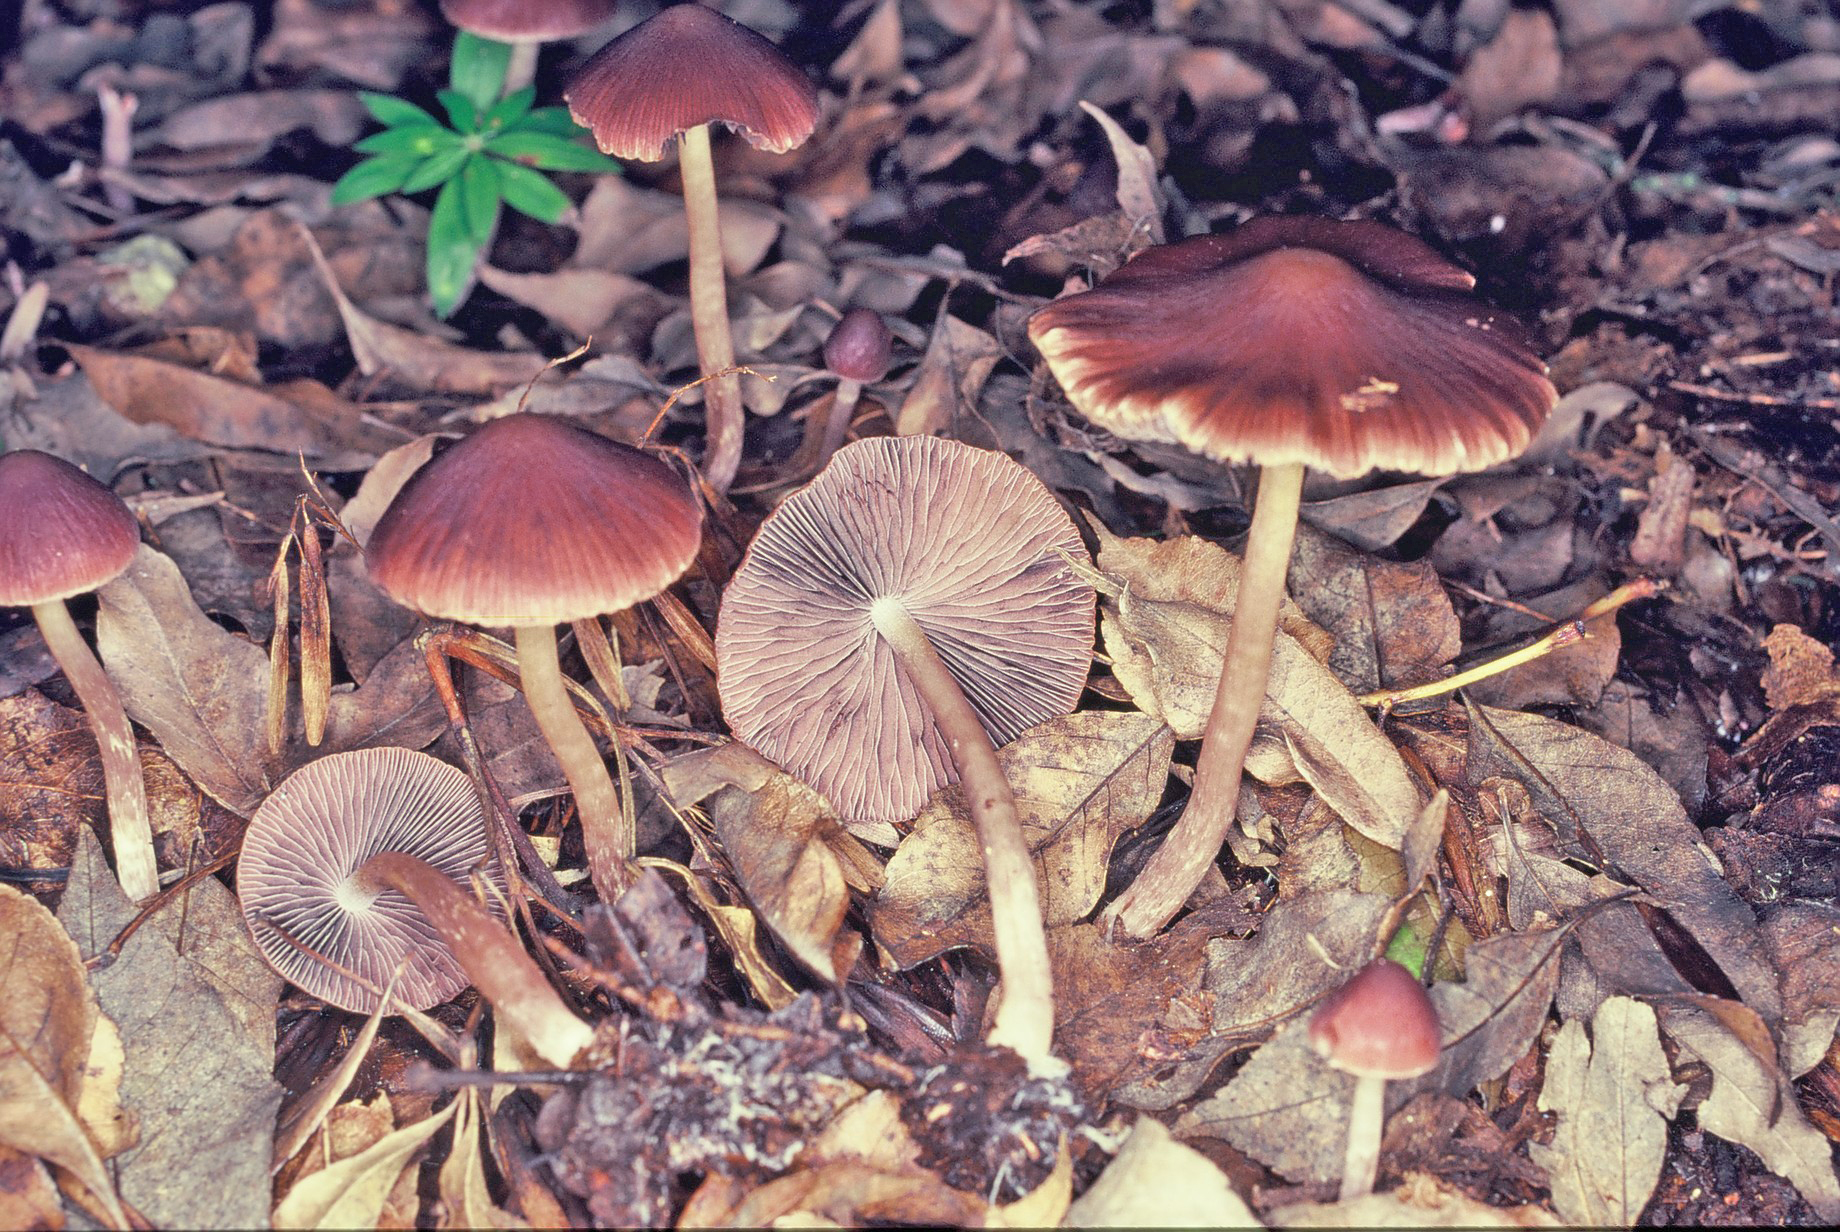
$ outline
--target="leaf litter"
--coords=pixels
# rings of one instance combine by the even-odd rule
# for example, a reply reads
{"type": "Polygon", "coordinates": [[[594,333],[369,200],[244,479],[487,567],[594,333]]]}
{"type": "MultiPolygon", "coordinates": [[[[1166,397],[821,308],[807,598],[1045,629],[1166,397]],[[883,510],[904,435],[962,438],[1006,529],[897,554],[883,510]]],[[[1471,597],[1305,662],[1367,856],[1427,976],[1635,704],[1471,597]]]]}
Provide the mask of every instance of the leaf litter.
{"type": "MultiPolygon", "coordinates": [[[[826,98],[816,139],[787,156],[720,141],[724,252],[749,421],[742,480],[672,600],[615,617],[620,649],[563,643],[590,724],[623,750],[647,874],[615,903],[586,905],[573,802],[498,646],[467,642],[452,690],[429,672],[432,629],[370,586],[359,551],[333,536],[322,576],[281,556],[306,472],[362,544],[394,488],[451,433],[524,405],[694,461],[701,437],[697,364],[682,275],[689,242],[671,164],[559,178],[573,207],[556,227],[507,215],[461,313],[435,321],[420,282],[430,212],[413,198],[333,208],[327,195],[366,126],[354,86],[432,102],[450,36],[432,14],[383,2],[121,4],[109,14],[27,0],[3,61],[1,438],[73,459],[129,500],[151,544],[79,614],[138,726],[166,892],[139,913],[122,898],[92,832],[104,819],[94,739],[25,616],[0,613],[0,971],[0,1222],[319,1226],[838,1222],[1298,1225],[1818,1223],[1840,1218],[1840,957],[1832,866],[1840,705],[1833,653],[1832,303],[1837,25],[1826,16],[1713,4],[1688,22],[1622,2],[1527,11],[1453,4],[1064,6],[1028,0],[877,0],[820,12],[753,0],[722,6],[793,51],[826,98]],[[725,583],[761,516],[809,473],[800,448],[835,388],[818,351],[837,315],[859,305],[886,315],[897,362],[859,404],[853,433],[939,433],[1011,452],[1089,521],[1102,621],[1081,704],[1002,749],[1041,884],[1065,1082],[977,1044],[995,1007],[990,911],[963,791],[947,787],[917,817],[850,830],[811,790],[726,740],[706,652],[725,583]],[[1421,235],[1536,328],[1564,400],[1521,464],[1462,478],[1310,484],[1269,691],[1227,849],[1173,925],[1128,945],[1098,924],[1181,810],[1235,600],[1244,479],[1173,451],[1116,440],[1071,414],[1025,344],[1025,314],[1157,242],[1276,212],[1379,218],[1421,235]],[[596,1046],[555,1073],[479,1033],[480,994],[369,1028],[282,985],[253,954],[222,872],[245,818],[295,768],[328,753],[377,745],[425,749],[468,769],[502,836],[528,848],[511,903],[558,1004],[596,1027],[596,1046]],[[1446,1041],[1435,1071],[1389,1085],[1380,1194],[1332,1202],[1352,1084],[1306,1044],[1309,1009],[1382,948],[1426,973],[1446,1041]],[[311,1147],[274,1159],[284,1089],[310,1116],[311,1147]],[[270,696],[271,665],[298,664],[323,704],[270,696]],[[1517,667],[1442,695],[1440,680],[1532,645],[1517,667]],[[1672,583],[1604,616],[1589,605],[1645,577],[1672,583]]],[[[597,38],[545,51],[544,103],[597,38]]]]}

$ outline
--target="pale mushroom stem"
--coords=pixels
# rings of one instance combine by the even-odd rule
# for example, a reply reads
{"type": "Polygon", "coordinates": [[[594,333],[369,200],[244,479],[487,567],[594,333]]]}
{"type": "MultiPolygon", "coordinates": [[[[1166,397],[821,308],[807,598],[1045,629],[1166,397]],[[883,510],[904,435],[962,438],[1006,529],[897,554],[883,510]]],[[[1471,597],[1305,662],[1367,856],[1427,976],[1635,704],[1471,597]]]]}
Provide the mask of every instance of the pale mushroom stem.
{"type": "Polygon", "coordinates": [[[82,704],[99,746],[117,871],[124,892],[138,904],[159,893],[158,871],[142,773],[133,732],[119,694],[74,624],[61,598],[33,605],[32,612],[46,644],[82,704]]]}
{"type": "Polygon", "coordinates": [[[1183,815],[1133,883],[1110,908],[1107,916],[1126,937],[1143,938],[1152,935],[1180,910],[1216,858],[1235,816],[1242,770],[1266,690],[1278,616],[1295,533],[1304,468],[1300,462],[1267,466],[1262,470],[1220,680],[1198,757],[1193,788],[1183,815]]]}
{"type": "Polygon", "coordinates": [[[412,900],[444,940],[476,988],[485,996],[502,1022],[509,1025],[549,1063],[566,1068],[592,1039],[593,1030],[567,1007],[517,940],[472,897],[449,877],[421,859],[394,851],[374,855],[357,871],[360,883],[374,888],[379,884],[395,888],[412,900]]]}
{"type": "Polygon", "coordinates": [[[839,379],[825,423],[816,462],[820,470],[834,452],[844,444],[863,388],[861,381],[845,377],[839,379]]]}
{"type": "Polygon", "coordinates": [[[500,97],[506,97],[533,84],[538,63],[538,55],[541,44],[535,41],[512,41],[500,97]]]}
{"type": "MultiPolygon", "coordinates": [[[[679,160],[689,237],[689,286],[692,322],[701,371],[707,377],[736,366],[727,304],[714,169],[707,123],[684,130],[679,139],[679,160]]],[[[707,443],[703,469],[705,479],[718,493],[726,493],[738,469],[742,453],[744,422],[739,376],[732,373],[709,380],[704,386],[707,443]]]]}
{"type": "Polygon", "coordinates": [[[1384,1092],[1387,1078],[1362,1075],[1357,1077],[1352,1099],[1348,1139],[1340,1197],[1344,1201],[1365,1196],[1372,1192],[1376,1178],[1384,1124],[1384,1092]]]}
{"type": "Polygon", "coordinates": [[[515,636],[520,673],[527,704],[570,784],[581,823],[586,857],[593,884],[605,903],[613,904],[632,882],[631,863],[635,836],[627,824],[606,765],[568,695],[561,672],[553,626],[517,626],[515,636]]]}
{"type": "Polygon", "coordinates": [[[898,600],[881,599],[871,606],[872,623],[897,657],[911,682],[926,702],[954,760],[983,853],[1001,983],[999,1004],[989,1042],[1010,1048],[1037,1069],[1052,1068],[1053,992],[1038,885],[1033,861],[1023,835],[1014,796],[981,721],[923,631],[898,600]]]}

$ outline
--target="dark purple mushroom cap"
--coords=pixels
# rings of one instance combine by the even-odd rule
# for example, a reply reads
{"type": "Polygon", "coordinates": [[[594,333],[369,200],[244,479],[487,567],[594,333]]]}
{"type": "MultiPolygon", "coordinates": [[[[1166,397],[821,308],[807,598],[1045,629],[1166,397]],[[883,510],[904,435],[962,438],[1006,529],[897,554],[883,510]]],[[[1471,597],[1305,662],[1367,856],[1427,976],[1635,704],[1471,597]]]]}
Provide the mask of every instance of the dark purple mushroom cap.
{"type": "Polygon", "coordinates": [[[0,454],[0,606],[28,606],[90,592],[125,571],[139,545],[139,527],[133,514],[112,490],[61,458],[33,449],[0,454]]]}
{"type": "Polygon", "coordinates": [[[502,886],[476,794],[466,773],[424,754],[401,748],[375,748],[326,756],[293,773],[258,807],[248,826],[238,864],[237,889],[245,921],[268,962],[291,983],[332,1004],[361,1014],[375,1011],[379,996],[288,942],[281,932],[382,988],[405,959],[408,964],[396,984],[396,1000],[420,1010],[447,1000],[470,982],[444,941],[409,898],[394,889],[367,889],[354,875],[369,857],[389,850],[418,857],[465,887],[477,869],[502,886]]]}
{"type": "Polygon", "coordinates": [[[1265,216],[1233,231],[1146,249],[1091,290],[1055,301],[1033,314],[1028,331],[1070,400],[1083,415],[1125,439],[1176,443],[1206,457],[1269,464],[1298,462],[1347,478],[1382,468],[1438,475],[1483,469],[1525,450],[1557,398],[1523,327],[1468,295],[1474,279],[1420,241],[1375,222],[1265,216]]]}
{"type": "Polygon", "coordinates": [[[432,460],[411,477],[381,516],[365,549],[371,580],[398,602],[432,616],[490,626],[558,624],[631,607],[669,587],[693,561],[701,538],[701,508],[685,480],[671,467],[650,455],[550,416],[522,412],[492,421],[432,460]]]}
{"type": "Polygon", "coordinates": [[[581,66],[563,95],[578,123],[591,130],[602,152],[628,160],[655,161],[663,158],[666,145],[685,130],[710,122],[734,127],[753,147],[780,154],[808,140],[818,119],[818,93],[808,78],[769,39],[711,9],[689,2],[666,9],[614,39],[581,66]]]}
{"type": "Polygon", "coordinates": [[[856,821],[906,821],[936,789],[956,778],[949,753],[925,705],[871,621],[876,602],[900,601],[924,631],[997,744],[1074,707],[1090,669],[1095,596],[1066,563],[1087,556],[1072,522],[1039,480],[1005,455],[938,437],[873,438],[843,447],[810,485],[789,497],[762,525],[724,595],[716,640],[721,705],[734,735],[825,795],[844,818],[856,821]]]}
{"type": "Polygon", "coordinates": [[[1442,1036],[1435,1008],[1421,983],[1401,964],[1382,958],[1367,964],[1348,982],[1324,999],[1312,1014],[1308,1030],[1313,1048],[1334,1068],[1360,1076],[1393,1080],[1420,1076],[1437,1066],[1442,1036]]]}
{"type": "Polygon", "coordinates": [[[505,43],[542,42],[575,38],[610,20],[618,9],[618,0],[440,0],[442,15],[450,24],[479,36],[505,43]]]}
{"type": "Polygon", "coordinates": [[[881,380],[887,374],[892,354],[892,335],[881,314],[865,307],[855,307],[841,317],[826,339],[823,350],[826,366],[838,376],[868,384],[881,380]]]}

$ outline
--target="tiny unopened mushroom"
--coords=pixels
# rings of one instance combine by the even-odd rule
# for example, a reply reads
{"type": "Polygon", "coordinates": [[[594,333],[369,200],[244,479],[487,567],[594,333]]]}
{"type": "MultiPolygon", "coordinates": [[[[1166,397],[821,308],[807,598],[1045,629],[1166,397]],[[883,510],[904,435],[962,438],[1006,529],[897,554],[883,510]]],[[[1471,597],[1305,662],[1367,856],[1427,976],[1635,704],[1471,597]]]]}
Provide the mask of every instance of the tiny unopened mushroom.
{"type": "Polygon", "coordinates": [[[399,603],[432,616],[486,626],[513,626],[526,701],[575,794],[593,885],[610,903],[630,884],[634,839],[605,763],[568,696],[560,667],[554,625],[626,609],[661,592],[680,576],[694,558],[701,538],[701,508],[685,480],[664,461],[551,416],[521,413],[494,420],[436,457],[408,480],[381,516],[365,549],[367,568],[375,584],[399,603]]]}
{"type": "Polygon", "coordinates": [[[1051,1056],[1053,1003],[1036,877],[1013,797],[992,745],[1073,708],[1090,668],[1095,593],[1068,565],[1086,554],[1072,522],[1039,481],[1007,456],[937,437],[867,439],[843,447],[814,482],[787,498],[762,525],[724,595],[715,642],[722,707],[735,736],[823,793],[846,819],[906,821],[957,772],[983,851],[1003,993],[991,1039],[1040,1064],[1051,1056]]]}
{"type": "MultiPolygon", "coordinates": [[[[667,8],[611,41],[580,67],[563,94],[574,117],[592,132],[603,153],[627,160],[660,161],[672,140],[677,140],[689,236],[689,283],[692,319],[702,373],[707,377],[734,368],[735,358],[727,305],[710,129],[713,123],[736,129],[753,147],[781,154],[805,142],[814,130],[818,116],[817,89],[775,45],[754,31],[700,4],[689,3],[667,8]]],[[[732,373],[709,381],[705,387],[707,434],[704,477],[716,491],[727,492],[740,463],[744,425],[739,378],[732,373]]]]}
{"type": "Polygon", "coordinates": [[[816,460],[820,468],[844,443],[864,385],[879,381],[887,374],[892,356],[892,334],[880,313],[860,305],[845,312],[828,335],[823,347],[823,356],[827,368],[839,378],[825,421],[816,460]]]}
{"type": "Polygon", "coordinates": [[[1323,1000],[1312,1014],[1307,1031],[1313,1048],[1333,1068],[1356,1077],[1340,1198],[1344,1201],[1371,1193],[1375,1179],[1384,1124],[1384,1094],[1386,1082],[1422,1076],[1437,1066],[1442,1037],[1436,1010],[1423,986],[1404,966],[1382,957],[1367,964],[1350,980],[1323,1000]]]}
{"type": "Polygon", "coordinates": [[[1475,280],[1422,242],[1375,222],[1268,216],[1228,232],[1146,249],[1090,290],[1051,302],[1030,318],[1029,334],[1076,410],[1122,438],[1179,444],[1211,460],[1257,462],[1262,469],[1222,671],[1186,810],[1149,863],[1107,913],[1125,936],[1147,937],[1178,911],[1216,858],[1233,817],[1243,765],[1264,696],[1306,465],[1346,478],[1383,468],[1437,475],[1484,469],[1525,450],[1557,398],[1524,329],[1468,294],[1475,280]]]}
{"type": "Polygon", "coordinates": [[[452,25],[480,37],[511,45],[511,55],[506,68],[503,92],[507,96],[533,83],[539,48],[543,43],[577,38],[608,22],[617,12],[618,0],[439,0],[443,17],[452,25]]]}
{"type": "Polygon", "coordinates": [[[0,606],[29,607],[48,649],[82,704],[99,747],[116,867],[124,892],[139,903],[159,892],[158,872],[143,778],[133,731],[118,693],[72,620],[64,601],[102,586],[128,568],[139,544],[139,527],[132,513],[112,490],[60,458],[32,449],[0,454],[0,606]]]}

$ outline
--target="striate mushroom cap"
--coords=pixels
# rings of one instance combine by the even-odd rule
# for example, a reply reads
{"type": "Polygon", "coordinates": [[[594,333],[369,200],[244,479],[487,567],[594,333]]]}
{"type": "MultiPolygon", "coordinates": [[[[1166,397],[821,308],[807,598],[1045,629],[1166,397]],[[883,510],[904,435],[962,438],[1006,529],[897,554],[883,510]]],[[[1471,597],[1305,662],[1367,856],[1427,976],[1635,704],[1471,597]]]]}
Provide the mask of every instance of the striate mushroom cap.
{"type": "Polygon", "coordinates": [[[1038,479],[1005,455],[939,437],[874,438],[843,447],[814,482],[789,497],[762,525],[723,597],[716,640],[718,684],[724,714],[736,736],[826,796],[845,819],[862,822],[910,820],[935,790],[956,778],[951,758],[925,704],[872,624],[877,602],[900,602],[920,625],[997,745],[1073,707],[1089,675],[1095,594],[1067,565],[1087,555],[1073,523],[1038,479]]]}
{"type": "Polygon", "coordinates": [[[1312,1014],[1308,1030],[1312,1046],[1333,1068],[1361,1076],[1394,1080],[1420,1076],[1437,1066],[1442,1037],[1436,1010],[1423,986],[1404,966],[1383,957],[1367,964],[1350,980],[1323,1000],[1312,1014]]]}
{"type": "Polygon", "coordinates": [[[618,10],[618,0],[440,0],[441,14],[451,25],[482,37],[506,43],[543,42],[575,38],[610,20],[618,10]]]}
{"type": "Polygon", "coordinates": [[[687,3],[668,8],[615,38],[581,66],[563,95],[577,122],[591,130],[602,152],[627,160],[658,161],[673,138],[697,125],[719,123],[735,128],[755,148],[782,154],[809,139],[818,118],[818,92],[803,72],[773,43],[756,32],[701,4],[687,3]]]}
{"type": "Polygon", "coordinates": [[[123,572],[132,560],[139,543],[139,526],[133,514],[112,490],[63,459],[35,450],[18,450],[0,455],[0,606],[30,606],[92,591],[123,572]]]}
{"type": "Polygon", "coordinates": [[[838,376],[867,384],[880,381],[887,373],[892,358],[892,334],[880,313],[865,307],[855,307],[844,313],[827,337],[822,350],[826,366],[838,376]]]}
{"type": "MultiPolygon", "coordinates": [[[[331,1004],[360,1013],[373,1012],[378,994],[286,941],[281,932],[382,988],[406,959],[395,999],[418,1010],[443,1002],[470,983],[457,959],[417,907],[398,890],[361,885],[356,871],[373,855],[388,851],[417,856],[465,887],[477,868],[502,887],[475,790],[465,773],[426,754],[400,748],[373,748],[321,757],[287,778],[257,809],[246,832],[238,864],[237,889],[246,924],[269,963],[290,982],[331,1004]]],[[[488,908],[503,918],[495,901],[488,908]]]]}
{"type": "Polygon", "coordinates": [[[1264,216],[1229,232],[1146,249],[1089,291],[1061,298],[1034,313],[1028,332],[1074,406],[1088,418],[1125,439],[1179,444],[1208,458],[1265,464],[1302,463],[1348,479],[1381,468],[1437,475],[1484,469],[1524,451],[1557,399],[1524,328],[1468,295],[1474,279],[1420,241],[1376,222],[1264,216]]]}
{"type": "Polygon", "coordinates": [[[365,549],[371,579],[395,600],[431,616],[483,625],[551,625],[628,608],[664,590],[686,570],[700,546],[702,509],[685,481],[670,466],[650,455],[551,416],[522,412],[491,421],[429,462],[408,480],[379,520],[365,549]]]}

